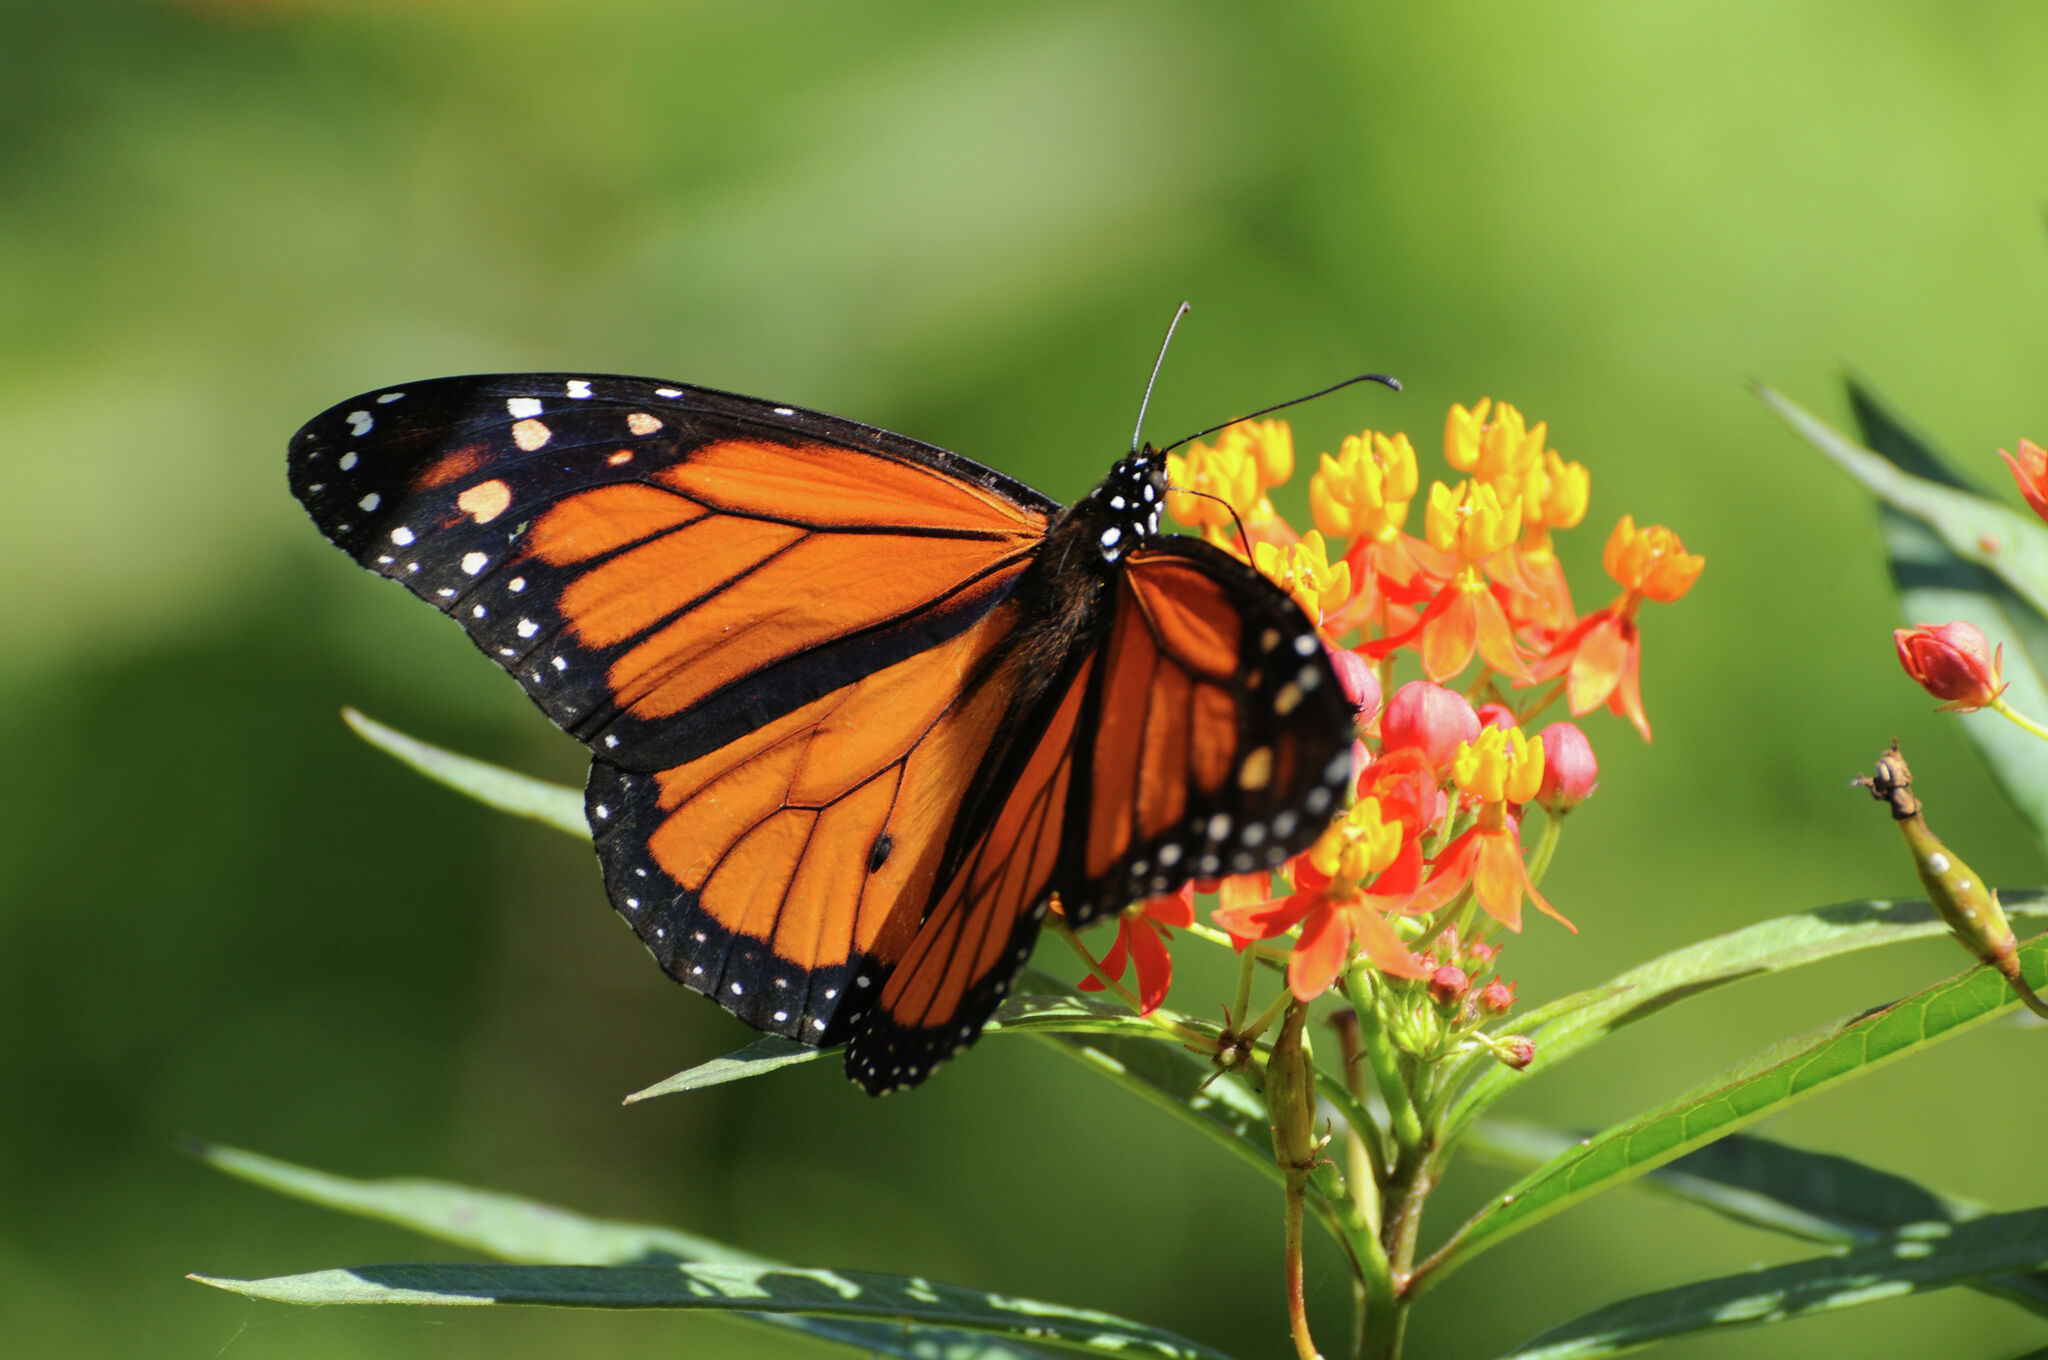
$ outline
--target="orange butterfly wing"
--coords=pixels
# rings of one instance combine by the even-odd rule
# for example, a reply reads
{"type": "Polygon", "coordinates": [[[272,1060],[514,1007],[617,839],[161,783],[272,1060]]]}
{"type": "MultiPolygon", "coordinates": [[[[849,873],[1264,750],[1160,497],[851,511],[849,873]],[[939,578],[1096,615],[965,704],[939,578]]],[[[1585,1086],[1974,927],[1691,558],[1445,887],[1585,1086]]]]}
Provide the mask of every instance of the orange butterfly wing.
{"type": "Polygon", "coordinates": [[[873,1093],[916,1084],[974,1041],[1028,958],[1043,912],[1056,895],[1069,922],[1082,926],[1143,896],[1174,891],[1189,880],[1270,868],[1313,841],[1350,781],[1352,717],[1318,634],[1290,598],[1234,558],[1192,538],[1154,540],[1125,559],[1086,651],[1062,688],[1044,702],[1030,742],[995,779],[1008,792],[985,829],[980,829],[850,1040],[848,1074],[873,1093]]]}
{"type": "Polygon", "coordinates": [[[344,402],[305,426],[291,443],[291,486],[328,537],[368,568],[399,581],[461,623],[479,647],[513,674],[557,724],[614,762],[644,771],[697,758],[833,691],[959,634],[1005,596],[1041,541],[1053,503],[1017,483],[941,450],[848,421],[716,392],[627,378],[517,375],[433,380],[344,402]]]}

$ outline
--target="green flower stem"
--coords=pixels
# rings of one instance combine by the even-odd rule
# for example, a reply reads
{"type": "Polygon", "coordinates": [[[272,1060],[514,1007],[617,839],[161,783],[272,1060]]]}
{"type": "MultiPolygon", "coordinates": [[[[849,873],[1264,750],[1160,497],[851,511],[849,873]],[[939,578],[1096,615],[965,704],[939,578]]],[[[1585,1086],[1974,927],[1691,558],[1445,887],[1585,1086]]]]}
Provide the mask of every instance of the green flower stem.
{"type": "Polygon", "coordinates": [[[1568,681],[1560,678],[1550,689],[1534,700],[1527,706],[1516,710],[1516,726],[1525,728],[1529,721],[1538,716],[1565,694],[1568,681]]]}
{"type": "Polygon", "coordinates": [[[1253,988],[1257,967],[1257,956],[1253,950],[1248,949],[1240,956],[1240,966],[1233,1006],[1227,1017],[1227,1023],[1234,1027],[1242,1024],[1249,1015],[1253,988]]]}
{"type": "Polygon", "coordinates": [[[1381,1221],[1380,1186],[1387,1180],[1389,1172],[1381,1142],[1381,1132],[1368,1115],[1364,1068],[1365,1058],[1360,1035],[1360,1023],[1355,1011],[1345,1010],[1331,1018],[1339,1038],[1344,1088],[1361,1114],[1367,1115],[1363,1123],[1356,1117],[1349,1117],[1346,1143],[1347,1155],[1346,1180],[1352,1201],[1377,1235],[1381,1221]]]}
{"type": "Polygon", "coordinates": [[[1239,1035],[1240,1043],[1255,1044],[1257,1039],[1275,1022],[1283,1016],[1294,1002],[1292,992],[1284,986],[1274,1000],[1249,1027],[1245,1028],[1239,1035]]]}
{"type": "MultiPolygon", "coordinates": [[[[1474,888],[1469,884],[1455,898],[1437,913],[1428,929],[1416,940],[1409,945],[1411,952],[1420,953],[1426,950],[1455,922],[1459,922],[1463,914],[1474,899],[1474,888]]],[[[1465,937],[1461,928],[1460,939],[1465,937]]]]}
{"type": "Polygon", "coordinates": [[[1543,832],[1529,863],[1527,872],[1531,883],[1539,887],[1550,865],[1560,838],[1563,814],[1546,811],[1543,832]]]}
{"type": "Polygon", "coordinates": [[[1220,1049],[1215,1039],[1154,1011],[1149,1013],[1143,1011],[1140,1001],[1117,980],[1109,976],[1100,963],[1081,941],[1073,929],[1064,919],[1049,916],[1046,925],[1063,939],[1088,968],[1091,974],[1109,991],[1120,999],[1139,1017],[1196,1051],[1212,1056],[1220,1049]]]}
{"type": "Polygon", "coordinates": [[[1358,965],[1346,976],[1346,989],[1359,1018],[1361,1042],[1388,1110],[1394,1139],[1405,1157],[1424,1143],[1424,1132],[1396,1052],[1379,1017],[1368,973],[1370,965],[1358,965]]]}
{"type": "Polygon", "coordinates": [[[2001,697],[1993,700],[1989,707],[2035,737],[2048,740],[2048,728],[2020,713],[2001,697]]]}

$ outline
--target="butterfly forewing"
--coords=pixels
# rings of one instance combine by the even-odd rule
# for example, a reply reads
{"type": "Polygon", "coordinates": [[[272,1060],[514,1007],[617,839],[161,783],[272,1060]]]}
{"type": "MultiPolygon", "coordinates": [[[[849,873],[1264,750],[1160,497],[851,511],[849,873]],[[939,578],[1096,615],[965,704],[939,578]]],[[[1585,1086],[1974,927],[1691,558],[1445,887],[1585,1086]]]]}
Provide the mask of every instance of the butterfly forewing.
{"type": "Polygon", "coordinates": [[[478,646],[514,675],[554,721],[615,763],[645,770],[692,760],[835,690],[959,634],[1005,596],[1043,534],[1049,501],[993,472],[916,442],[811,412],[641,379],[525,375],[438,380],[366,395],[310,421],[291,444],[291,485],[327,536],[365,566],[397,580],[462,623],[478,646]]]}

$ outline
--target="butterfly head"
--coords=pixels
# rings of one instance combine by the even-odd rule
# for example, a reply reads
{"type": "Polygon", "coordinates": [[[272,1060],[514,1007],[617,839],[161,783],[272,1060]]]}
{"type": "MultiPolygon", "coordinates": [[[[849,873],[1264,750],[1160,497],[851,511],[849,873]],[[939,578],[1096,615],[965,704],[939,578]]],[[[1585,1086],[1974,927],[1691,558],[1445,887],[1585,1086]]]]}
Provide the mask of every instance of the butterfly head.
{"type": "Polygon", "coordinates": [[[1095,540],[1103,561],[1113,563],[1157,533],[1160,511],[1165,502],[1167,466],[1166,457],[1148,444],[1136,452],[1118,460],[1101,483],[1090,494],[1092,521],[1100,526],[1095,540]]]}

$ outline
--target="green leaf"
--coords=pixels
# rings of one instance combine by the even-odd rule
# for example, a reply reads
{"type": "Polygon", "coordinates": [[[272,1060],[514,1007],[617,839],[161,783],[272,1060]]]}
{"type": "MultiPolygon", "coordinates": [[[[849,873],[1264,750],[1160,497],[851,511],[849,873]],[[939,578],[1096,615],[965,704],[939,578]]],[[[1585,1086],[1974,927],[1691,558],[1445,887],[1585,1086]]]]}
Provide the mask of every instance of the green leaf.
{"type": "MultiPolygon", "coordinates": [[[[1711,1143],[1649,1173],[1637,1184],[1747,1225],[1829,1245],[1852,1246],[1875,1240],[1908,1225],[1936,1220],[1959,1223],[1989,1214],[1987,1206],[1926,1188],[1913,1181],[1837,1155],[1812,1152],[1751,1135],[1735,1134],[1711,1143]]],[[[1583,1140],[1569,1133],[1517,1121],[1482,1120],[1468,1134],[1462,1148],[1483,1161],[1517,1171],[1530,1169],[1577,1146],[1583,1140]]],[[[2048,1273],[1988,1277],[1971,1285],[2048,1316],[2048,1273]]]]}
{"type": "Polygon", "coordinates": [[[2032,517],[1946,481],[1912,474],[1895,462],[1855,443],[1797,404],[1768,387],[1758,387],[1759,397],[1793,430],[1881,500],[1927,525],[1956,557],[1996,574],[2038,613],[2048,614],[2048,528],[2032,517]]]}
{"type": "Polygon", "coordinates": [[[591,838],[581,791],[544,781],[438,748],[375,721],[347,706],[342,711],[343,720],[363,739],[432,779],[497,810],[534,820],[586,841],[591,838]]]}
{"type": "MultiPolygon", "coordinates": [[[[2008,701],[2026,713],[2048,713],[2048,620],[1990,571],[1959,558],[1928,525],[1881,502],[1878,513],[1904,623],[1969,621],[2001,648],[2008,701]]],[[[2011,804],[2030,824],[2038,840],[2048,847],[2048,766],[2040,741],[1997,714],[1959,714],[1959,723],[2011,804]]],[[[1868,448],[1914,475],[1968,492],[1975,489],[1947,463],[1939,451],[1893,416],[1867,389],[1852,380],[1848,386],[1851,404],[1868,448]]]]}
{"type": "MultiPolygon", "coordinates": [[[[190,1144],[187,1151],[224,1172],[288,1196],[358,1216],[393,1223],[429,1237],[501,1259],[553,1265],[639,1266],[690,1263],[774,1267],[769,1259],[666,1226],[592,1218],[520,1197],[425,1179],[360,1180],[330,1174],[218,1144],[190,1144]]],[[[763,1314],[747,1320],[880,1355],[925,1360],[935,1354],[958,1360],[1043,1360],[1045,1352],[952,1329],[763,1314]]]]}
{"type": "Polygon", "coordinates": [[[988,1293],[909,1277],[757,1265],[673,1263],[656,1266],[380,1264],[260,1280],[194,1276],[194,1280],[251,1297],[306,1304],[424,1304],[447,1305],[527,1304],[609,1308],[654,1308],[808,1318],[854,1319],[898,1325],[933,1326],[1055,1344],[1093,1353],[1140,1354],[1178,1360],[1229,1360],[1220,1352],[1171,1333],[1099,1312],[988,1293]]]}
{"type": "Polygon", "coordinates": [[[1627,1353],[1675,1336],[1785,1321],[2048,1265],[2048,1208],[1983,1216],[1963,1223],[1932,1220],[1911,1225],[1845,1253],[1711,1279],[1634,1297],[1602,1308],[1550,1330],[1508,1353],[1500,1360],[1588,1360],[1627,1353]]]}
{"type": "MultiPolygon", "coordinates": [[[[1537,1054],[1529,1068],[1519,1073],[1488,1058],[1476,1081],[1452,1103],[1449,1128],[1454,1139],[1478,1114],[1523,1080],[1559,1064],[1622,1028],[1683,1000],[1731,982],[1797,967],[1854,951],[1948,933],[1927,902],[1869,899],[1826,907],[1765,921],[1667,953],[1588,991],[1564,998],[1523,1017],[1537,1054]]],[[[2014,918],[2048,916],[2048,894],[2028,891],[2001,900],[2014,918]]]]}
{"type": "MultiPolygon", "coordinates": [[[[1897,1002],[1828,1025],[1765,1050],[1675,1100],[1607,1130],[1546,1163],[1480,1209],[1417,1274],[1432,1284],[1473,1255],[1592,1195],[1624,1183],[1802,1099],[1956,1035],[2014,1009],[2018,1004],[1998,972],[1982,965],[1897,1002]]],[[[2048,977],[2048,936],[2025,943],[2018,954],[2030,982],[2048,977]]]]}

